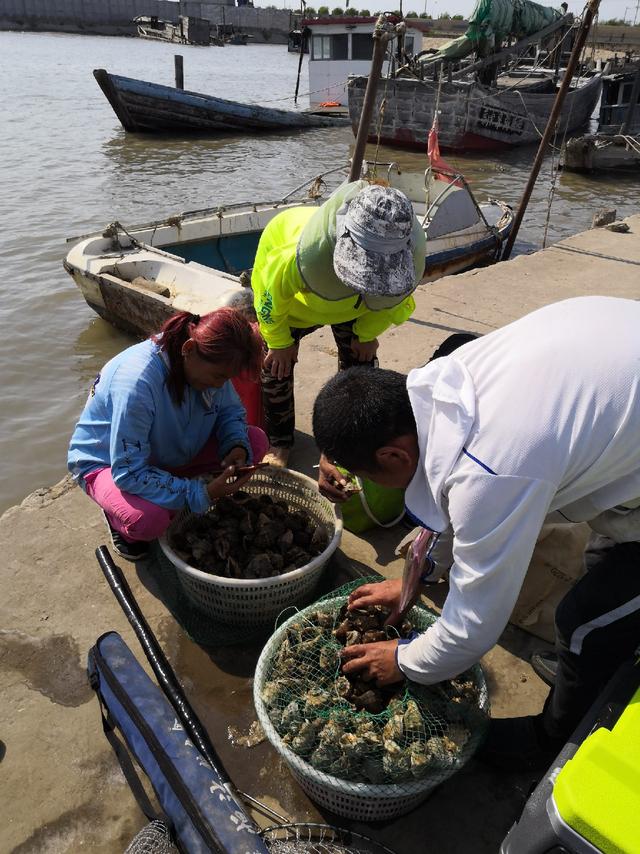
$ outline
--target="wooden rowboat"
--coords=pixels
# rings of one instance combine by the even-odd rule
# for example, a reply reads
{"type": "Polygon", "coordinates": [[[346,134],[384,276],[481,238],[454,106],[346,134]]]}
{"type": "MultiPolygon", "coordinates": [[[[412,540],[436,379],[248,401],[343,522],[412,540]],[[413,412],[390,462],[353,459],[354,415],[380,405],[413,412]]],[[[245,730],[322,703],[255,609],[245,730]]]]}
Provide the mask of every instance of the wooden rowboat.
{"type": "Polygon", "coordinates": [[[265,131],[295,129],[320,128],[349,125],[349,120],[345,116],[319,114],[279,109],[227,100],[218,97],[111,74],[103,69],[97,69],[92,73],[126,131],[149,133],[160,132],[214,134],[244,131],[265,131]]]}

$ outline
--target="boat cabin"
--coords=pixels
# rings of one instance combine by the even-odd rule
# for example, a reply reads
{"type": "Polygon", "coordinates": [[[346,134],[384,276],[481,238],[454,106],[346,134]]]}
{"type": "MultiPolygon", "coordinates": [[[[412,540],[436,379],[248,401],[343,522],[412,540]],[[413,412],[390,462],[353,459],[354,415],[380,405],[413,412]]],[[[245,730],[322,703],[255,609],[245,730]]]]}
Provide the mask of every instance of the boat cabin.
{"type": "MultiPolygon", "coordinates": [[[[310,30],[310,45],[308,66],[310,99],[311,106],[334,101],[341,106],[347,107],[346,81],[349,75],[367,75],[370,69],[373,47],[373,30],[377,19],[373,17],[330,17],[314,19],[305,19],[302,25],[310,30]]],[[[404,49],[406,53],[418,53],[422,48],[423,24],[407,21],[404,49]]],[[[385,60],[382,73],[387,75],[389,62],[385,60]]]]}
{"type": "Polygon", "coordinates": [[[640,60],[636,67],[622,72],[606,75],[603,79],[603,87],[600,108],[598,132],[606,134],[615,134],[620,132],[624,126],[624,133],[635,134],[640,133],[640,77],[640,60]]]}

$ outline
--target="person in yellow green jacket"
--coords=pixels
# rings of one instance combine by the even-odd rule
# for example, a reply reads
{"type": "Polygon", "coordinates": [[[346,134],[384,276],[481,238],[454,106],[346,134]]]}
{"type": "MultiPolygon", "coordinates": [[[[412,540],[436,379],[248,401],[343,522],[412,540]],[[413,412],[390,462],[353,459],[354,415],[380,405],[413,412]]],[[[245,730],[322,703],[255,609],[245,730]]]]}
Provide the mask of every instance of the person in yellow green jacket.
{"type": "Polygon", "coordinates": [[[416,307],[411,295],[424,275],[426,237],[407,196],[395,189],[358,181],[343,185],[320,207],[295,207],[279,213],[265,228],[258,246],[252,274],[252,285],[256,314],[267,349],[262,372],[265,425],[271,445],[267,460],[285,466],[294,440],[295,419],[293,374],[301,338],[321,327],[330,324],[338,350],[339,370],[358,365],[375,366],[379,335],[392,325],[406,322],[416,307]]]}

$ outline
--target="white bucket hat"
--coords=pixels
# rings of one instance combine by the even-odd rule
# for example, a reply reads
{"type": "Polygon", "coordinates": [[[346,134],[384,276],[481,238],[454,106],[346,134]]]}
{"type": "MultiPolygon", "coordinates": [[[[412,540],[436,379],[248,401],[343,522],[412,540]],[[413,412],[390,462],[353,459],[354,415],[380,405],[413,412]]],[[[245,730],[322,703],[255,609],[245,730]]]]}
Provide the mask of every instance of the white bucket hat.
{"type": "Polygon", "coordinates": [[[296,257],[298,270],[307,288],[325,299],[333,301],[359,296],[370,310],[380,310],[397,305],[415,290],[424,272],[426,245],[425,235],[408,198],[398,190],[358,181],[341,186],[314,214],[304,228],[298,243],[296,257]]]}

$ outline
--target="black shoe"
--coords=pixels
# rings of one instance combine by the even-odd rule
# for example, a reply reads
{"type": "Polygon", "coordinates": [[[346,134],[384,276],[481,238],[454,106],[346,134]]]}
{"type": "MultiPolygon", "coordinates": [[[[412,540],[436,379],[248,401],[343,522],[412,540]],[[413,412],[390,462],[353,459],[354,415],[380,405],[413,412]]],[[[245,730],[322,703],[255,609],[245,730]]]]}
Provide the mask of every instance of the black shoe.
{"type": "Polygon", "coordinates": [[[491,719],[486,740],[476,755],[479,760],[502,770],[513,771],[543,771],[547,769],[564,745],[565,739],[554,739],[545,734],[542,723],[542,714],[535,716],[528,716],[515,718],[491,719]]]}
{"type": "Polygon", "coordinates": [[[149,543],[141,541],[132,542],[125,539],[122,534],[113,528],[104,510],[103,513],[109,533],[113,549],[120,557],[128,561],[134,562],[148,558],[149,553],[149,543]]]}
{"type": "Polygon", "coordinates": [[[533,653],[531,657],[531,665],[535,673],[550,687],[554,687],[557,671],[558,660],[556,653],[552,651],[540,651],[542,652],[533,653]]]}

